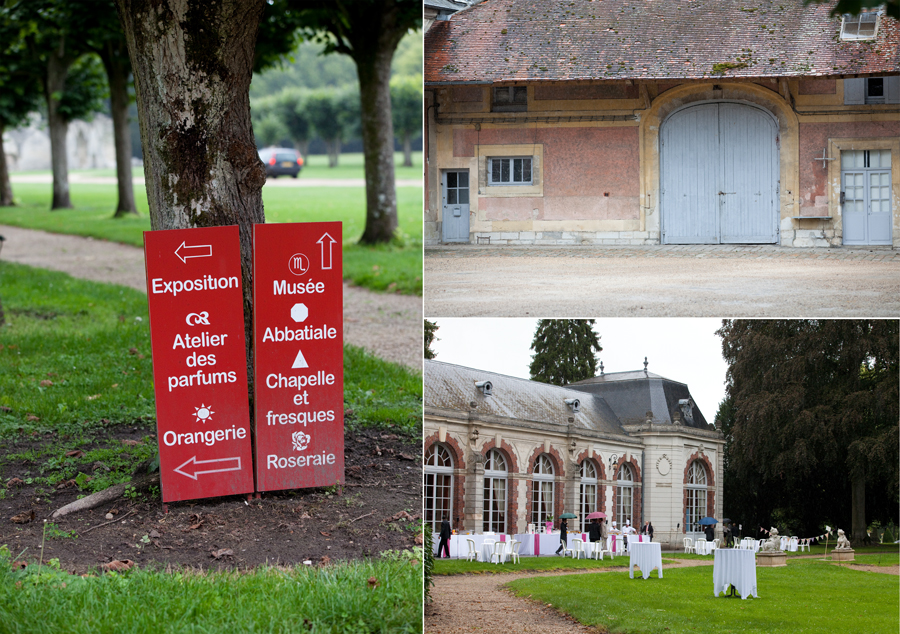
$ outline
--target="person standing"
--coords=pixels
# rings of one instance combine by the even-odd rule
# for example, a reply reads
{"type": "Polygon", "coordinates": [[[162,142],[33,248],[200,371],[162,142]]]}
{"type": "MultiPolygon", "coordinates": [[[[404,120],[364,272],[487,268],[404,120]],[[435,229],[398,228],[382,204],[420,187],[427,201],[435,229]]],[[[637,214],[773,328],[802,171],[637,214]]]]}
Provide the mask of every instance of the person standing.
{"type": "Polygon", "coordinates": [[[556,552],[557,555],[561,555],[563,550],[567,547],[567,520],[562,518],[560,526],[560,544],[559,548],[556,552]]]}
{"type": "Polygon", "coordinates": [[[440,539],[438,549],[438,558],[444,557],[448,558],[450,557],[449,550],[449,541],[451,537],[451,527],[446,514],[441,522],[440,539]]]}
{"type": "Polygon", "coordinates": [[[588,533],[589,537],[589,541],[592,543],[602,541],[602,533],[600,521],[596,518],[591,520],[588,533]]]}
{"type": "Polygon", "coordinates": [[[707,541],[714,541],[714,529],[712,524],[707,524],[704,530],[707,541]]]}

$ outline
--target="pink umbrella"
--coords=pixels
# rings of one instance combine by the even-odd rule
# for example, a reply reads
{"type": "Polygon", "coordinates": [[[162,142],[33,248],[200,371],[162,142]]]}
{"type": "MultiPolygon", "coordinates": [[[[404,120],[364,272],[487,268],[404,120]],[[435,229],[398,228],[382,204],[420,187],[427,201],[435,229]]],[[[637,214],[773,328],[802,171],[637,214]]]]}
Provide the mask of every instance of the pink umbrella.
{"type": "Polygon", "coordinates": [[[594,512],[587,515],[587,519],[593,519],[604,518],[608,517],[604,513],[600,512],[594,512]]]}

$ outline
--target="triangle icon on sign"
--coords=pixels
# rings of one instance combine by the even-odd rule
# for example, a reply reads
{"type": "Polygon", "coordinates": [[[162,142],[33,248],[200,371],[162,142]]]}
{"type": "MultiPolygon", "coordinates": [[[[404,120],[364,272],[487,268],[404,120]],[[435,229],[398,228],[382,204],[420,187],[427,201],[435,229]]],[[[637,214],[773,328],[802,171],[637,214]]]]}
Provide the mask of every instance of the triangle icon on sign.
{"type": "Polygon", "coordinates": [[[291,369],[302,368],[307,368],[309,367],[303,355],[301,350],[298,350],[298,352],[291,369]]]}

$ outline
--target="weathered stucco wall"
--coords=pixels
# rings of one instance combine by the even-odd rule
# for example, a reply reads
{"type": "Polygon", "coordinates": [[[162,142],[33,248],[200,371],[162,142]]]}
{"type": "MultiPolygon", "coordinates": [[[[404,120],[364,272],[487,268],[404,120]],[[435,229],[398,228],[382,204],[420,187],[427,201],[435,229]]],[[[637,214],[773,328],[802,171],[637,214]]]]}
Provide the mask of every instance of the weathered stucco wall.
{"type": "Polygon", "coordinates": [[[688,82],[562,82],[528,85],[527,109],[520,112],[491,112],[491,86],[440,86],[429,89],[436,102],[428,118],[431,146],[426,203],[426,242],[440,241],[440,173],[446,169],[469,169],[473,188],[470,209],[470,236],[489,237],[492,244],[658,244],[661,235],[659,132],[667,117],[685,105],[705,102],[730,101],[756,105],[770,112],[778,124],[779,182],[779,242],[786,246],[839,246],[841,242],[839,149],[833,141],[850,142],[855,149],[892,148],[893,245],[900,247],[900,159],[895,148],[900,131],[896,105],[844,105],[844,81],[839,79],[737,81],[724,79],[688,82]],[[485,187],[485,160],[501,151],[535,156],[535,181],[532,187],[485,187]],[[831,161],[816,161],[827,146],[831,161]]]}

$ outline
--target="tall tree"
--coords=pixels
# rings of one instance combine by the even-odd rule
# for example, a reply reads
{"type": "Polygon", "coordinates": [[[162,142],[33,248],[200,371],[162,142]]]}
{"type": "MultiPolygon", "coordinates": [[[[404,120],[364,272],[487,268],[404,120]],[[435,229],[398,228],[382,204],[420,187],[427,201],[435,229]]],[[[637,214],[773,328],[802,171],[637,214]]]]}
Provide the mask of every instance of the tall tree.
{"type": "Polygon", "coordinates": [[[409,30],[422,27],[422,3],[418,0],[346,0],[342,2],[327,0],[291,0],[290,5],[300,10],[306,34],[326,44],[326,52],[337,52],[349,55],[356,63],[360,89],[361,123],[365,162],[366,194],[366,223],[361,242],[369,244],[391,241],[398,224],[393,151],[393,131],[389,83],[392,57],[401,39],[409,30]]]}
{"type": "Polygon", "coordinates": [[[69,190],[66,138],[68,129],[68,121],[60,110],[60,102],[65,89],[66,79],[70,66],[86,52],[83,41],[78,37],[89,29],[92,17],[81,4],[64,0],[7,0],[5,7],[10,18],[20,26],[20,34],[34,63],[41,65],[41,79],[46,108],[48,130],[51,146],[51,164],[53,175],[53,192],[51,209],[72,208],[69,190]]]}
{"type": "Polygon", "coordinates": [[[531,346],[534,352],[530,366],[530,379],[561,386],[595,376],[597,363],[596,354],[602,350],[598,336],[593,329],[595,320],[544,319],[539,321],[531,346]]]}
{"type": "Polygon", "coordinates": [[[5,129],[12,129],[24,123],[31,112],[37,109],[41,95],[40,84],[38,80],[38,69],[34,68],[20,38],[18,25],[10,20],[7,9],[0,5],[0,207],[13,205],[14,201],[3,144],[3,136],[5,129]]]}
{"type": "Polygon", "coordinates": [[[895,453],[900,437],[898,422],[898,320],[738,320],[724,322],[718,333],[722,338],[723,356],[729,364],[727,387],[728,412],[721,410],[726,438],[726,462],[729,474],[746,486],[759,488],[769,508],[786,508],[813,532],[824,519],[852,525],[852,539],[861,540],[866,536],[866,511],[882,520],[896,515],[899,469],[895,453]],[[877,499],[865,496],[867,490],[880,492],[877,499]]]}
{"type": "Polygon", "coordinates": [[[347,88],[341,89],[326,88],[313,91],[305,99],[305,111],[317,135],[325,143],[329,161],[329,167],[333,168],[338,165],[342,142],[351,135],[358,121],[357,105],[359,102],[355,92],[347,88]]]}
{"type": "Polygon", "coordinates": [[[436,353],[431,348],[432,344],[437,340],[436,333],[439,327],[436,323],[425,319],[424,322],[424,359],[433,359],[436,357],[436,353]]]}
{"type": "Polygon", "coordinates": [[[302,90],[295,88],[287,88],[278,95],[276,108],[291,140],[294,144],[295,148],[303,157],[307,157],[308,145],[313,132],[311,122],[306,109],[305,96],[302,90]]]}
{"type": "Polygon", "coordinates": [[[250,120],[249,91],[257,31],[265,0],[219,0],[213,3],[202,0],[116,0],[132,61],[144,158],[144,167],[152,230],[238,224],[240,232],[248,372],[252,378],[252,225],[265,222],[261,192],[266,179],[263,163],[259,160],[250,120]]]}
{"type": "Polygon", "coordinates": [[[422,133],[423,115],[423,99],[422,80],[421,76],[404,76],[391,79],[391,96],[394,127],[395,131],[402,143],[404,155],[404,166],[411,167],[412,163],[411,141],[422,133]]]}
{"type": "Polygon", "coordinates": [[[132,155],[131,137],[128,122],[128,113],[130,102],[129,90],[131,71],[131,65],[124,33],[113,0],[71,0],[92,12],[94,19],[90,24],[89,30],[81,35],[85,40],[87,48],[97,54],[101,59],[106,73],[109,89],[110,113],[113,125],[117,183],[117,201],[114,217],[119,218],[138,213],[134,196],[131,159],[132,155]]]}

